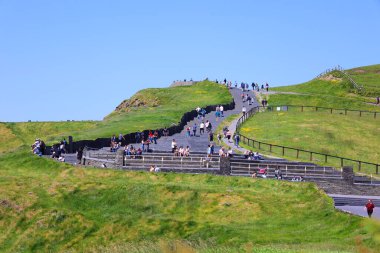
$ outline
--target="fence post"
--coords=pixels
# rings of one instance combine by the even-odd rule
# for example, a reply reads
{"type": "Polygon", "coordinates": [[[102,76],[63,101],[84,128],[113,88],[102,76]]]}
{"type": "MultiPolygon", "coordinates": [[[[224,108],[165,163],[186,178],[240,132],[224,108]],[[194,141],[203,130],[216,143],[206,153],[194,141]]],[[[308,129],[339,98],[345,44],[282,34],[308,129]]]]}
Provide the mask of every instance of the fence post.
{"type": "Polygon", "coordinates": [[[270,144],[270,153],[272,153],[272,144],[270,144]]]}
{"type": "Polygon", "coordinates": [[[358,168],[359,171],[361,171],[361,161],[357,162],[359,163],[358,168]]]}
{"type": "Polygon", "coordinates": [[[345,109],[345,115],[347,115],[347,109],[345,109]]]}
{"type": "Polygon", "coordinates": [[[315,110],[318,111],[318,107],[315,107],[315,110]]]}
{"type": "Polygon", "coordinates": [[[259,149],[261,149],[261,142],[257,142],[259,143],[259,149]]]}
{"type": "Polygon", "coordinates": [[[332,115],[333,112],[333,109],[331,107],[330,111],[332,115]]]}
{"type": "Polygon", "coordinates": [[[341,158],[341,167],[343,167],[343,158],[341,158]]]}
{"type": "Polygon", "coordinates": [[[362,111],[361,110],[359,114],[361,118],[362,115],[362,111]]]}
{"type": "Polygon", "coordinates": [[[313,157],[312,156],[313,152],[310,152],[310,160],[311,162],[313,157]]]}
{"type": "Polygon", "coordinates": [[[378,174],[379,165],[377,163],[376,168],[376,174],[378,174]]]}
{"type": "Polygon", "coordinates": [[[285,149],[286,148],[282,147],[282,154],[284,157],[285,153],[285,149]]]}
{"type": "Polygon", "coordinates": [[[302,109],[305,107],[301,106],[301,112],[305,111],[302,109]]]}
{"type": "Polygon", "coordinates": [[[325,155],[325,163],[327,163],[327,155],[325,155]]]}
{"type": "Polygon", "coordinates": [[[297,153],[296,157],[299,158],[299,149],[297,149],[297,153]]]}

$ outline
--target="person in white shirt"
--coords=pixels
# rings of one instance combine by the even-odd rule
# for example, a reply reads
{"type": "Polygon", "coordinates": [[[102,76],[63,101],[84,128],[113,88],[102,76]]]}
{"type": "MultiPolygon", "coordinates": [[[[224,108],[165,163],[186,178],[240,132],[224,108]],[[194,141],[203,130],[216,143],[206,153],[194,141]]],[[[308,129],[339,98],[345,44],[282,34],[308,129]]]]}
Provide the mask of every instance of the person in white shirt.
{"type": "Polygon", "coordinates": [[[221,117],[225,117],[224,116],[223,114],[224,108],[221,104],[219,108],[220,108],[220,111],[221,117]]]}

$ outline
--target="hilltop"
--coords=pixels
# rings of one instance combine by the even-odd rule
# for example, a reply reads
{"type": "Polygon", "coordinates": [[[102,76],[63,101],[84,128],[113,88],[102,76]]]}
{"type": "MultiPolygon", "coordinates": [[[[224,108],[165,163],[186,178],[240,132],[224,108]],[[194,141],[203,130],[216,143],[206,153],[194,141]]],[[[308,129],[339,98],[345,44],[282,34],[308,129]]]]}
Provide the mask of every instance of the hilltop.
{"type": "Polygon", "coordinates": [[[380,108],[373,105],[376,96],[380,96],[380,65],[373,65],[346,70],[355,81],[364,87],[364,92],[362,93],[358,92],[346,78],[342,74],[337,71],[333,71],[323,76],[301,84],[286,86],[272,88],[271,90],[278,92],[269,97],[269,103],[273,105],[285,104],[319,106],[338,108],[343,108],[376,111],[380,111],[380,108]],[[291,93],[293,94],[280,94],[284,92],[291,93]]]}

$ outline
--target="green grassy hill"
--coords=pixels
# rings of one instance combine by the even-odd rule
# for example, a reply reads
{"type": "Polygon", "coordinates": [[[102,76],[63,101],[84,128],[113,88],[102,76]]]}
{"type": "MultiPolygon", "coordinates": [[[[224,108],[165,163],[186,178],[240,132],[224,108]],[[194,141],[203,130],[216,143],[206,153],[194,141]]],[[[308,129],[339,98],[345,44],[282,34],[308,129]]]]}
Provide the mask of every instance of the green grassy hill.
{"type": "Polygon", "coordinates": [[[373,221],[349,215],[336,211],[331,200],[311,183],[294,183],[282,181],[206,175],[192,175],[168,173],[153,174],[142,172],[130,172],[73,167],[20,152],[0,156],[0,252],[7,252],[72,252],[83,251],[102,252],[108,249],[110,253],[117,249],[121,252],[138,247],[146,247],[146,252],[173,241],[186,241],[203,252],[235,252],[239,250],[252,249],[245,252],[354,252],[360,246],[376,251],[380,247],[379,235],[380,224],[373,221]]]}
{"type": "MultiPolygon", "coordinates": [[[[192,86],[175,87],[167,88],[147,89],[140,91],[128,100],[133,102],[140,101],[140,103],[133,103],[128,107],[113,112],[102,121],[57,122],[36,122],[14,123],[0,123],[0,152],[11,151],[22,145],[28,146],[33,143],[35,138],[40,138],[51,144],[60,140],[64,137],[72,135],[74,140],[93,139],[104,137],[110,137],[114,134],[118,135],[120,133],[124,134],[149,129],[156,129],[178,123],[184,113],[193,110],[198,106],[204,106],[218,104],[226,104],[231,102],[232,98],[226,87],[209,81],[204,81],[192,86]]],[[[91,108],[83,108],[83,110],[91,110],[91,108]]]]}
{"type": "MultiPolygon", "coordinates": [[[[345,116],[342,110],[331,115],[329,110],[315,112],[315,109],[305,108],[303,113],[299,108],[290,107],[288,112],[272,113],[263,113],[255,116],[244,124],[242,128],[242,133],[250,138],[269,143],[318,152],[325,154],[334,155],[372,163],[380,163],[380,157],[376,148],[380,145],[380,139],[378,135],[380,123],[379,113],[375,119],[373,114],[364,113],[361,118],[358,112],[349,112],[345,116]]],[[[308,82],[296,85],[273,88],[273,93],[269,95],[264,94],[260,95],[267,98],[270,105],[289,105],[318,106],[322,107],[380,112],[380,106],[374,105],[375,99],[369,95],[378,94],[377,90],[380,86],[380,65],[375,65],[346,71],[358,82],[363,85],[366,92],[361,94],[336,70],[318,79],[314,79],[308,82]]],[[[314,156],[313,161],[323,165],[329,165],[340,167],[340,159],[331,159],[326,163],[323,157],[314,156]]],[[[371,165],[365,165],[363,171],[370,174],[375,172],[375,167],[371,165]]],[[[296,159],[296,152],[289,152],[285,157],[291,159],[296,159]]],[[[272,150],[276,156],[282,156],[282,150],[272,150]]],[[[309,160],[308,154],[302,154],[300,160],[309,160]]],[[[358,170],[358,163],[349,163],[345,165],[353,165],[358,170]]]]}
{"type": "Polygon", "coordinates": [[[131,172],[75,167],[35,156],[29,153],[28,147],[35,137],[45,139],[49,143],[71,134],[75,139],[105,137],[121,132],[126,133],[148,128],[156,128],[178,122],[183,113],[200,106],[230,102],[231,97],[225,87],[208,82],[204,82],[195,86],[164,89],[149,89],[143,91],[121,105],[119,109],[100,122],[0,123],[0,169],[0,252],[287,252],[353,252],[362,251],[374,253],[380,250],[380,226],[378,222],[335,211],[332,200],[310,183],[295,183],[245,178],[165,173],[154,174],[142,172],[131,172]]]}
{"type": "Polygon", "coordinates": [[[323,106],[328,107],[353,109],[375,111],[380,111],[380,107],[373,105],[376,96],[380,96],[380,65],[371,65],[373,66],[362,67],[350,70],[347,71],[355,81],[362,85],[365,89],[365,94],[358,94],[357,90],[353,88],[351,84],[338,72],[334,71],[321,78],[312,80],[308,82],[296,85],[286,86],[273,88],[272,90],[280,93],[271,95],[268,100],[271,105],[287,104],[300,105],[323,106]],[[282,92],[295,93],[293,94],[279,94],[282,92]]]}

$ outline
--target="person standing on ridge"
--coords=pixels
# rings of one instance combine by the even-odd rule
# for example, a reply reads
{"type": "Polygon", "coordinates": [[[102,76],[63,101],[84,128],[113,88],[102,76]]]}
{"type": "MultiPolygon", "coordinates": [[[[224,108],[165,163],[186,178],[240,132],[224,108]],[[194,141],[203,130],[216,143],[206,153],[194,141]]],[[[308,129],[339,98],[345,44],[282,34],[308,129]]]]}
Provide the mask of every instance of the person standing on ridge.
{"type": "Polygon", "coordinates": [[[373,200],[368,200],[367,205],[366,203],[365,207],[367,210],[368,217],[371,218],[373,211],[375,207],[375,206],[372,201],[373,200]]]}

